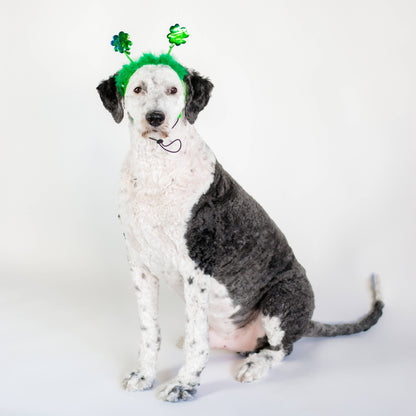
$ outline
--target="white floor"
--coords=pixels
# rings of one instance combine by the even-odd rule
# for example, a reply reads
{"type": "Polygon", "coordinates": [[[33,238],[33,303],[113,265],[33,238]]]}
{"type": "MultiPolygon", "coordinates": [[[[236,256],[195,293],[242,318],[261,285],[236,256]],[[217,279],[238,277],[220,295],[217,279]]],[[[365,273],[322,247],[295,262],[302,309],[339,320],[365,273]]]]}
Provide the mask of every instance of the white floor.
{"type": "MultiPolygon", "coordinates": [[[[236,354],[220,351],[213,352],[195,401],[171,405],[157,400],[154,391],[135,393],[124,392],[119,386],[123,375],[134,369],[137,339],[135,302],[127,271],[123,269],[115,273],[111,270],[98,276],[87,272],[72,280],[47,272],[20,275],[9,271],[1,280],[0,321],[0,415],[137,415],[149,410],[154,414],[211,414],[216,411],[225,414],[254,414],[258,412],[286,415],[371,415],[414,414],[415,338],[410,318],[401,304],[387,305],[384,315],[377,325],[367,333],[334,339],[305,339],[298,342],[292,354],[263,381],[244,385],[233,380],[232,373],[240,359],[236,354]]],[[[162,321],[162,346],[157,384],[173,376],[181,364],[182,352],[176,348],[175,343],[182,333],[183,315],[180,302],[169,289],[163,288],[161,295],[162,321]]],[[[356,302],[348,302],[348,308],[358,309],[356,302]]]]}

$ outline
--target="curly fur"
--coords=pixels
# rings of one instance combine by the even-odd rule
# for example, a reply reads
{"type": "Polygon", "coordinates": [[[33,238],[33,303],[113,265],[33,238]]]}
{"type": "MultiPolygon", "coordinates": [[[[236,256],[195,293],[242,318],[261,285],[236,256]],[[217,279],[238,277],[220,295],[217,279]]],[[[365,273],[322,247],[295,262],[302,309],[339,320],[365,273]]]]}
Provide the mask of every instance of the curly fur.
{"type": "Polygon", "coordinates": [[[193,125],[199,113],[208,103],[213,86],[211,82],[194,71],[187,71],[183,78],[170,65],[150,63],[137,68],[130,66],[124,79],[124,98],[115,85],[114,75],[97,87],[102,101],[117,122],[121,121],[123,112],[127,112],[131,138],[131,147],[122,169],[119,205],[121,221],[138,302],[141,336],[137,368],[122,382],[128,392],[152,388],[156,374],[156,362],[161,340],[158,319],[158,297],[159,279],[163,279],[176,290],[185,302],[186,324],[184,342],[185,361],[177,376],[159,389],[159,397],[168,401],[188,400],[194,397],[211,348],[221,348],[244,353],[246,357],[236,375],[238,381],[251,382],[264,376],[292,351],[293,343],[303,336],[331,336],[348,334],[366,330],[377,322],[383,306],[379,296],[375,295],[372,311],[357,323],[337,325],[322,324],[311,321],[314,305],[313,293],[304,269],[297,260],[284,235],[263,209],[218,163],[213,153],[199,135],[193,125]],[[183,149],[173,156],[155,144],[155,140],[173,140],[180,137],[183,149]],[[146,115],[156,111],[165,117],[160,126],[149,125],[146,115]],[[185,117],[178,117],[184,111],[185,117]]]}

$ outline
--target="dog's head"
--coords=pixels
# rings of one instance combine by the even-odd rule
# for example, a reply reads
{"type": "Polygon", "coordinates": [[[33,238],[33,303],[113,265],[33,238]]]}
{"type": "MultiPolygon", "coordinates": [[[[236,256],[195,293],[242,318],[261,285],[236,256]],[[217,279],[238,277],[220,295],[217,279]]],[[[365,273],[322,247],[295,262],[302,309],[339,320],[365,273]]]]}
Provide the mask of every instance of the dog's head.
{"type": "Polygon", "coordinates": [[[126,113],[134,127],[144,137],[157,134],[161,138],[169,136],[169,131],[178,119],[180,115],[184,116],[189,123],[193,124],[196,120],[199,113],[208,103],[213,86],[211,82],[194,71],[189,71],[182,81],[174,70],[169,65],[144,65],[135,71],[130,77],[124,91],[124,97],[116,83],[116,74],[101,82],[97,89],[105,108],[109,110],[116,122],[120,123],[126,113]]]}

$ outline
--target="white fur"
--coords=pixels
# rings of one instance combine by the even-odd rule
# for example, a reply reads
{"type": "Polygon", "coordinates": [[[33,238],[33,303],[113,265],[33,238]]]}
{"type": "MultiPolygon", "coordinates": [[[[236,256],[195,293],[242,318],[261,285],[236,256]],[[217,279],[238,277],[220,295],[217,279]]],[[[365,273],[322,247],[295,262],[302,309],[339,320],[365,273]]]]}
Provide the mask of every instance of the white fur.
{"type": "Polygon", "coordinates": [[[146,66],[139,69],[131,78],[126,90],[125,109],[128,114],[131,137],[131,146],[121,172],[121,187],[119,201],[119,213],[126,241],[130,263],[136,286],[140,289],[137,293],[142,333],[139,356],[138,369],[124,381],[124,387],[130,390],[141,389],[138,379],[145,378],[147,389],[154,381],[158,346],[157,339],[159,328],[157,321],[157,285],[148,283],[162,277],[185,298],[187,321],[185,340],[185,363],[176,379],[171,382],[162,397],[167,400],[174,400],[175,386],[190,384],[190,391],[196,385],[208,355],[208,332],[207,315],[209,278],[195,268],[195,264],[189,257],[185,239],[186,227],[193,207],[212,182],[215,166],[215,158],[212,152],[183,116],[174,129],[170,129],[185,105],[183,85],[175,72],[167,66],[146,66]],[[168,143],[178,137],[182,142],[182,150],[175,154],[166,152],[148,137],[167,139],[168,143]],[[145,120],[146,112],[155,110],[162,111],[166,114],[165,122],[158,128],[151,127],[145,120]],[[133,89],[141,85],[143,93],[136,94],[133,89]],[[179,91],[174,95],[168,93],[173,86],[179,91]],[[195,284],[187,284],[189,278],[193,279],[195,284]]]}
{"type": "Polygon", "coordinates": [[[121,220],[130,253],[134,253],[135,262],[145,266],[155,276],[164,278],[182,294],[183,288],[181,272],[182,264],[190,262],[185,241],[186,224],[190,217],[192,208],[212,182],[215,165],[215,157],[212,152],[199,136],[193,126],[182,117],[173,131],[166,126],[173,124],[184,105],[183,87],[176,73],[170,67],[149,65],[141,68],[132,76],[128,84],[126,94],[126,110],[135,120],[130,122],[131,147],[121,171],[121,188],[119,202],[121,220]],[[167,143],[179,137],[182,142],[182,150],[176,154],[167,153],[148,137],[160,138],[167,132],[172,135],[166,139],[167,143]],[[147,110],[163,110],[166,115],[165,123],[154,131],[146,133],[150,126],[143,128],[146,123],[145,116],[147,110]],[[170,85],[177,86],[178,92],[173,99],[171,95],[161,96],[159,89],[165,90],[170,85]],[[146,85],[146,92],[144,97],[138,94],[135,102],[132,90],[135,85],[146,85]],[[155,83],[154,79],[163,80],[155,83]]]}
{"type": "Polygon", "coordinates": [[[248,356],[243,362],[240,368],[237,373],[236,377],[237,381],[242,382],[252,382],[258,380],[263,377],[267,374],[269,370],[277,365],[281,362],[285,355],[284,351],[282,350],[275,351],[267,349],[263,349],[257,353],[253,353],[248,356]]]}
{"type": "Polygon", "coordinates": [[[240,310],[240,306],[234,306],[232,301],[225,286],[214,279],[212,279],[211,284],[209,302],[209,315],[208,319],[210,327],[214,330],[227,336],[235,330],[235,326],[232,321],[231,317],[240,310]]]}
{"type": "Polygon", "coordinates": [[[139,368],[123,380],[122,385],[128,391],[132,391],[145,390],[151,388],[156,374],[156,368],[157,354],[160,348],[160,329],[158,323],[158,290],[159,282],[157,278],[148,272],[144,272],[145,268],[137,268],[134,262],[131,262],[139,313],[141,336],[139,351],[139,368]]]}
{"type": "Polygon", "coordinates": [[[373,293],[373,302],[382,301],[383,297],[382,294],[380,278],[378,275],[375,275],[373,274],[370,280],[371,289],[373,293]]]}
{"type": "Polygon", "coordinates": [[[267,335],[269,344],[274,347],[281,345],[285,332],[281,328],[281,321],[279,317],[275,316],[270,317],[268,316],[262,316],[262,322],[266,335],[267,335]]]}

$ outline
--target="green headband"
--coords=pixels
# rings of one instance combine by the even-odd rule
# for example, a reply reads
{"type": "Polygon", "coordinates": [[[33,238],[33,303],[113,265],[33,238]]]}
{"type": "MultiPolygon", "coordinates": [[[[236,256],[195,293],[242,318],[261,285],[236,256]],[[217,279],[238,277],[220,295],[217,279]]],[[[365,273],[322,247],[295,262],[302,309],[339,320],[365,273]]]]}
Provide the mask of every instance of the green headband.
{"type": "Polygon", "coordinates": [[[118,35],[114,35],[111,44],[114,48],[114,50],[125,54],[130,61],[130,63],[123,66],[122,68],[115,77],[117,89],[123,97],[130,78],[134,73],[138,69],[145,65],[166,65],[173,69],[181,80],[181,82],[188,73],[187,69],[176,61],[170,54],[173,47],[186,43],[185,38],[189,37],[186,28],[180,26],[177,24],[170,27],[170,31],[167,36],[170,43],[170,47],[168,53],[157,56],[150,53],[143,54],[137,61],[133,61],[130,57],[130,47],[132,43],[129,39],[129,34],[120,31],[118,35]]]}
{"type": "Polygon", "coordinates": [[[135,71],[143,66],[148,65],[166,65],[173,69],[177,74],[182,82],[184,78],[188,73],[187,69],[177,62],[171,55],[167,54],[163,54],[159,56],[156,56],[150,53],[146,53],[141,56],[139,60],[123,66],[121,70],[119,71],[115,77],[116,81],[116,85],[121,95],[124,96],[127,85],[130,78],[135,72],[135,71]]]}

